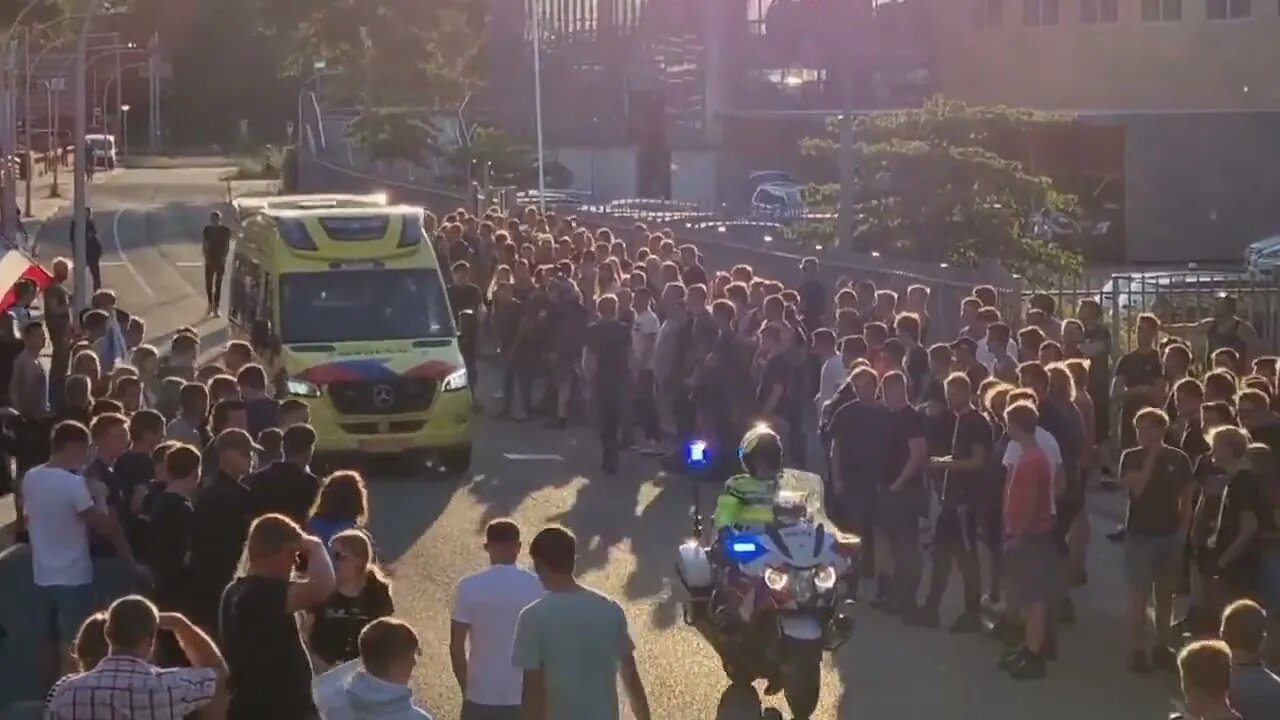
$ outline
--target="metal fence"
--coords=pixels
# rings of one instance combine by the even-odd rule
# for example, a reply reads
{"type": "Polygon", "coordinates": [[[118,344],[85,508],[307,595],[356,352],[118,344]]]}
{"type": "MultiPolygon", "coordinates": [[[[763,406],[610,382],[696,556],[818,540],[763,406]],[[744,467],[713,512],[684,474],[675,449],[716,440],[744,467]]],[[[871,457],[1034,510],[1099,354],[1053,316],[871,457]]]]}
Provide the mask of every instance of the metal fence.
{"type": "MultiPolygon", "coordinates": [[[[1259,351],[1269,353],[1280,353],[1280,280],[1252,276],[1238,271],[1191,271],[1121,273],[1108,276],[1087,276],[1043,288],[1026,288],[1021,295],[1021,309],[1007,308],[1009,317],[1021,320],[1027,297],[1036,292],[1047,293],[1056,300],[1060,315],[1065,318],[1075,317],[1081,300],[1090,298],[1099,302],[1111,331],[1117,355],[1134,347],[1138,318],[1144,314],[1152,314],[1164,324],[1194,323],[1212,317],[1219,298],[1225,295],[1236,298],[1238,316],[1253,325],[1259,337],[1259,351]]],[[[1192,342],[1198,358],[1203,357],[1206,349],[1202,340],[1192,342]]]]}

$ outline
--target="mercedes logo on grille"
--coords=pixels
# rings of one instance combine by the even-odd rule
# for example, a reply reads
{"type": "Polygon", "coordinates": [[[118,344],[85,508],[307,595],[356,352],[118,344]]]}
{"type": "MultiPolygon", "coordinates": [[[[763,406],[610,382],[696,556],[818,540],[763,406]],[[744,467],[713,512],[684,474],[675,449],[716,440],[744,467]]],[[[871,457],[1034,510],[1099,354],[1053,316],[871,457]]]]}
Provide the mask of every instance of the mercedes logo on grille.
{"type": "Polygon", "coordinates": [[[372,393],[374,404],[381,409],[385,409],[391,406],[394,401],[394,392],[391,386],[383,384],[374,387],[372,393]]]}

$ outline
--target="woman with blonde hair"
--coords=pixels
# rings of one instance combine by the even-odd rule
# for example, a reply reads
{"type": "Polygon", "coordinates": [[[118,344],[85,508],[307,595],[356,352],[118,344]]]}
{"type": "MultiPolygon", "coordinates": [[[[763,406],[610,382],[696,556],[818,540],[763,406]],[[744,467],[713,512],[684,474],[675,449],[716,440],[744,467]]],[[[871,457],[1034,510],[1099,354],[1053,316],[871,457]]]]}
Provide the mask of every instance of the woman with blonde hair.
{"type": "Polygon", "coordinates": [[[365,481],[360,473],[350,470],[333,472],[323,480],[317,499],[308,516],[306,525],[308,533],[314,535],[327,545],[331,539],[343,531],[362,528],[366,525],[368,512],[368,501],[365,481]]]}
{"type": "Polygon", "coordinates": [[[315,668],[319,672],[359,657],[358,639],[362,630],[371,622],[379,618],[391,616],[394,612],[390,583],[376,561],[371,541],[365,531],[352,529],[337,533],[329,543],[330,553],[334,564],[336,588],[327,601],[311,610],[304,620],[304,630],[315,668]]]}

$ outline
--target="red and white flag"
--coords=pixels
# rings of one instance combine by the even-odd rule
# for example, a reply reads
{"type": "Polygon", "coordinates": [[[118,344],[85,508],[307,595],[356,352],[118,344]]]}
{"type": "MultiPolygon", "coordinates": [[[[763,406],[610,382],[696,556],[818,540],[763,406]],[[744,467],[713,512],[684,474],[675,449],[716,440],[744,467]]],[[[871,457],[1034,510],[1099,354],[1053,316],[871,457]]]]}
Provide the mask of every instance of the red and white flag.
{"type": "Polygon", "coordinates": [[[0,311],[6,310],[15,303],[14,287],[19,280],[26,279],[35,283],[38,291],[42,291],[52,283],[52,277],[50,273],[24,253],[14,248],[0,248],[0,291],[4,292],[0,300],[0,311]]]}

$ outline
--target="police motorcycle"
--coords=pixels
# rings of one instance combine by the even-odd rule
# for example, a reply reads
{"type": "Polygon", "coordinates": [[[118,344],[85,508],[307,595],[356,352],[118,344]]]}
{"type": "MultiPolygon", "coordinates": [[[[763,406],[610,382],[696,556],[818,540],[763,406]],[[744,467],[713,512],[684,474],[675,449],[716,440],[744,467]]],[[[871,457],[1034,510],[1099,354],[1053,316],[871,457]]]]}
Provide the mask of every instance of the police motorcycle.
{"type": "MultiPolygon", "coordinates": [[[[781,690],[795,718],[810,718],[819,701],[823,651],[835,651],[850,639],[854,628],[853,613],[859,539],[839,532],[823,511],[823,484],[816,474],[787,469],[779,473],[773,495],[773,520],[763,528],[726,527],[708,542],[695,498],[693,537],[679,547],[676,572],[689,597],[682,610],[686,624],[696,628],[715,649],[732,684],[750,686],[756,679],[768,680],[767,695],[781,690]]],[[[755,476],[748,452],[738,451],[748,472],[755,476]]]]}

